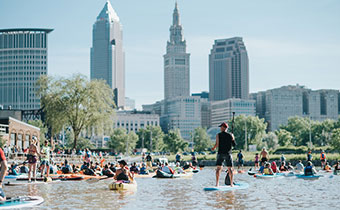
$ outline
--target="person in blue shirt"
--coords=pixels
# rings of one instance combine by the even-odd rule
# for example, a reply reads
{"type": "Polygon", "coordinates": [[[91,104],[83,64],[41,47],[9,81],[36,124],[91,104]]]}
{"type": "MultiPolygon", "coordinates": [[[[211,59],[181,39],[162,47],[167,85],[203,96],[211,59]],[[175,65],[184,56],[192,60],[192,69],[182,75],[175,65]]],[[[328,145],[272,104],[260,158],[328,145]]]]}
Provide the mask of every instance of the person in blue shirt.
{"type": "Polygon", "coordinates": [[[65,174],[72,173],[73,171],[71,166],[69,165],[67,160],[65,160],[64,165],[63,169],[62,167],[62,172],[65,174]]]}
{"type": "Polygon", "coordinates": [[[140,169],[139,174],[145,175],[149,174],[149,172],[146,167],[145,163],[142,163],[142,167],[140,169]]]}
{"type": "Polygon", "coordinates": [[[22,166],[20,168],[20,173],[28,173],[29,171],[28,167],[26,166],[26,162],[24,162],[22,166]]]}
{"type": "Polygon", "coordinates": [[[242,151],[241,149],[237,155],[238,163],[238,169],[240,169],[240,167],[243,167],[244,163],[243,157],[244,159],[244,157],[242,153],[242,151]]]}
{"type": "Polygon", "coordinates": [[[263,173],[265,166],[266,162],[261,162],[261,166],[259,170],[260,173],[263,173]]]}

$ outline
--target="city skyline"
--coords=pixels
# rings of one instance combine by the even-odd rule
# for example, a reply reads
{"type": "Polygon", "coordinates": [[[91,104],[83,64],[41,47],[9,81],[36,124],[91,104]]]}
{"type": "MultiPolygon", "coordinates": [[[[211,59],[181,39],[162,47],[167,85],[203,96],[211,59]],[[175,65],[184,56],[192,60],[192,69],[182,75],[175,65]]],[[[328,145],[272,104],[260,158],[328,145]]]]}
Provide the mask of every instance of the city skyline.
{"type": "MultiPolygon", "coordinates": [[[[216,1],[210,2],[189,0],[178,2],[181,13],[188,50],[191,54],[191,92],[200,92],[208,89],[208,53],[215,39],[242,36],[247,46],[250,65],[250,92],[254,92],[298,83],[313,89],[340,89],[337,80],[340,58],[340,28],[335,26],[340,25],[340,2],[330,0],[321,2],[315,1],[287,1],[283,3],[262,1],[256,2],[242,2],[216,1]],[[224,8],[240,8],[231,9],[226,12],[224,8]],[[264,82],[262,78],[272,78],[264,82]]],[[[49,38],[49,75],[69,76],[73,73],[81,73],[90,76],[90,57],[89,48],[91,44],[91,32],[93,21],[106,1],[69,1],[47,2],[43,1],[23,2],[15,1],[1,2],[0,13],[0,19],[7,20],[0,22],[0,28],[39,27],[56,29],[49,38]],[[60,9],[64,11],[63,15],[59,16],[60,9]],[[41,15],[29,16],[33,13],[41,15]]],[[[124,28],[124,39],[126,55],[126,95],[136,100],[138,109],[143,104],[149,104],[163,98],[163,64],[164,44],[168,37],[168,30],[175,1],[161,2],[153,0],[146,2],[133,1],[133,6],[125,2],[111,1],[113,7],[119,15],[124,28]]]]}

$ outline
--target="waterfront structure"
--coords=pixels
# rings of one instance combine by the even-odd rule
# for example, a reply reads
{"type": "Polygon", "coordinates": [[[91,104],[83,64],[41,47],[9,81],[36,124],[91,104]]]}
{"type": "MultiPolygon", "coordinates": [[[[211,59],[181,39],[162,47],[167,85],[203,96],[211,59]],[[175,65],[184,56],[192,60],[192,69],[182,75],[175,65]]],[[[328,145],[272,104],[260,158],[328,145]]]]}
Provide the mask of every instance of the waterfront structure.
{"type": "Polygon", "coordinates": [[[54,29],[32,28],[16,28],[14,29],[0,29],[0,103],[5,109],[9,108],[21,110],[32,110],[40,108],[40,99],[36,94],[38,86],[35,84],[41,75],[47,75],[48,69],[48,34],[54,29]]]}
{"type": "Polygon", "coordinates": [[[248,99],[249,93],[249,63],[246,48],[243,41],[241,37],[236,37],[228,39],[221,39],[215,40],[213,47],[209,56],[209,95],[210,101],[227,100],[225,99],[233,98],[248,99]]]}
{"type": "Polygon", "coordinates": [[[28,148],[31,142],[33,137],[36,137],[38,140],[38,144],[39,146],[40,138],[40,128],[31,125],[21,121],[12,117],[0,117],[0,137],[4,139],[5,141],[4,145],[8,147],[12,148],[16,147],[20,153],[24,150],[28,148]]]}
{"type": "Polygon", "coordinates": [[[286,125],[289,117],[299,116],[300,117],[310,117],[311,120],[322,121],[326,119],[338,120],[340,112],[339,107],[339,90],[328,90],[324,89],[320,90],[312,90],[300,85],[290,85],[264,91],[252,94],[252,98],[256,98],[257,108],[257,116],[264,116],[265,121],[268,123],[268,130],[273,131],[278,129],[282,125],[286,125]]]}
{"type": "Polygon", "coordinates": [[[202,102],[206,102],[208,100],[195,96],[190,96],[186,97],[182,96],[183,97],[176,97],[165,101],[165,113],[167,114],[161,116],[161,127],[164,132],[168,132],[169,130],[178,129],[180,130],[182,138],[187,140],[191,140],[194,129],[201,126],[201,106],[202,102]]]}
{"type": "Polygon", "coordinates": [[[232,98],[234,99],[230,99],[219,101],[212,101],[211,104],[211,127],[213,128],[217,128],[221,123],[222,122],[226,122],[231,119],[232,119],[233,113],[234,112],[235,112],[235,116],[243,115],[248,116],[255,116],[256,114],[256,109],[255,100],[244,99],[240,99],[232,98]]]}
{"type": "Polygon", "coordinates": [[[151,114],[150,112],[132,111],[117,111],[114,117],[114,122],[113,127],[116,128],[125,128],[129,133],[130,131],[137,132],[141,128],[145,128],[148,126],[160,126],[160,119],[159,115],[155,114],[151,114]]]}
{"type": "Polygon", "coordinates": [[[91,80],[96,79],[102,79],[106,81],[109,86],[113,89],[115,96],[115,100],[117,107],[122,108],[124,107],[125,95],[125,55],[123,49],[123,43],[122,26],[119,18],[117,14],[112,7],[112,6],[108,0],[100,13],[97,17],[96,21],[93,26],[92,37],[91,60],[91,69],[90,74],[91,80]]]}
{"type": "Polygon", "coordinates": [[[164,95],[165,99],[168,99],[179,96],[190,96],[190,54],[186,52],[186,42],[183,37],[182,31],[182,27],[180,23],[179,13],[177,3],[173,12],[173,22],[170,28],[170,40],[167,42],[166,53],[163,57],[164,57],[164,95]]]}

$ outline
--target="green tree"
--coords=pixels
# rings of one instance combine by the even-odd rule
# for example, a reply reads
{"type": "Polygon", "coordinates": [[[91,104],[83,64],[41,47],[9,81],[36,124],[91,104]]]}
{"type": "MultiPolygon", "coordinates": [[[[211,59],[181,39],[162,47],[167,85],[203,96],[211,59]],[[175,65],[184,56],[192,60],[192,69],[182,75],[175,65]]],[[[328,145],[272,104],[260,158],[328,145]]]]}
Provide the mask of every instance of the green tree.
{"type": "Polygon", "coordinates": [[[287,146],[291,144],[292,142],[292,138],[293,138],[290,132],[286,130],[282,129],[280,129],[276,131],[276,134],[278,138],[278,142],[280,146],[287,146]]]}
{"type": "Polygon", "coordinates": [[[39,79],[38,84],[40,88],[38,92],[41,96],[41,104],[46,114],[46,120],[52,131],[52,136],[57,133],[60,132],[63,126],[70,127],[72,128],[74,135],[73,148],[76,148],[78,138],[81,131],[89,127],[104,128],[104,125],[112,125],[115,104],[113,100],[113,92],[106,82],[101,80],[93,80],[89,81],[84,75],[76,75],[71,78],[66,78],[56,79],[44,76],[39,79]]]}
{"type": "Polygon", "coordinates": [[[331,136],[331,141],[330,143],[331,145],[335,150],[340,151],[340,128],[336,128],[338,129],[334,129],[331,136]]]}
{"type": "MultiPolygon", "coordinates": [[[[236,149],[244,149],[245,145],[245,129],[247,129],[247,148],[249,144],[254,144],[256,145],[260,144],[266,132],[267,125],[264,121],[264,119],[260,119],[256,116],[257,117],[251,116],[240,115],[236,117],[235,116],[234,125],[234,133],[236,144],[236,149]]],[[[231,119],[228,123],[229,123],[229,131],[231,131],[232,121],[231,119]]]]}
{"type": "Polygon", "coordinates": [[[321,122],[313,122],[312,125],[313,125],[312,128],[313,143],[319,146],[329,145],[330,143],[330,142],[332,131],[335,127],[336,126],[336,122],[335,121],[330,119],[327,119],[321,122]]]}
{"type": "Polygon", "coordinates": [[[295,116],[297,117],[290,117],[288,120],[287,125],[279,127],[291,133],[292,137],[292,144],[296,146],[306,145],[309,140],[309,136],[310,126],[312,127],[312,123],[313,123],[309,118],[305,118],[299,117],[295,116]]]}
{"type": "Polygon", "coordinates": [[[263,142],[266,142],[267,147],[272,150],[275,150],[278,146],[278,138],[274,132],[270,132],[266,134],[263,139],[263,142]]]}
{"type": "Polygon", "coordinates": [[[126,129],[122,128],[117,128],[113,130],[109,140],[107,143],[107,146],[117,152],[126,152],[127,147],[129,152],[136,148],[136,144],[138,140],[138,136],[133,132],[127,133],[126,129]]]}
{"type": "Polygon", "coordinates": [[[157,126],[147,126],[146,128],[142,128],[137,132],[138,138],[137,146],[138,148],[142,148],[144,143],[144,148],[148,148],[149,152],[150,151],[156,152],[163,151],[164,147],[164,140],[163,142],[164,135],[163,130],[162,132],[161,127],[157,126]],[[152,144],[151,142],[152,139],[152,144]],[[152,145],[152,149],[151,147],[152,145]]]}
{"type": "Polygon", "coordinates": [[[46,136],[48,132],[48,129],[41,120],[29,120],[28,123],[29,124],[34,126],[40,128],[40,145],[44,145],[44,141],[46,140],[46,136]]]}
{"type": "Polygon", "coordinates": [[[6,143],[5,139],[0,135],[0,148],[4,148],[3,147],[6,143]]]}
{"type": "Polygon", "coordinates": [[[188,144],[181,136],[180,132],[177,128],[176,130],[170,130],[168,134],[165,135],[164,139],[165,147],[166,151],[169,151],[173,153],[176,153],[180,151],[184,151],[186,147],[187,149],[188,144]]]}
{"type": "Polygon", "coordinates": [[[197,151],[204,151],[211,148],[212,144],[212,142],[208,135],[206,131],[207,130],[201,127],[199,127],[194,130],[193,143],[194,141],[194,150],[197,151]]]}

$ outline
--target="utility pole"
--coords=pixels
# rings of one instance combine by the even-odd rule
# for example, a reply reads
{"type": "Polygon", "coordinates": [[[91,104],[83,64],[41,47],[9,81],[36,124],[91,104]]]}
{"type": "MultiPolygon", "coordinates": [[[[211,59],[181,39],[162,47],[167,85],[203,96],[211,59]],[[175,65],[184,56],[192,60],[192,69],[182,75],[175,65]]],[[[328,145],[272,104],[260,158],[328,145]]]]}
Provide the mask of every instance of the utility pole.
{"type": "Polygon", "coordinates": [[[244,150],[247,151],[247,118],[245,118],[245,141],[244,150]]]}
{"type": "Polygon", "coordinates": [[[309,143],[311,148],[312,146],[312,141],[311,128],[311,117],[309,112],[309,143]]]}
{"type": "Polygon", "coordinates": [[[152,130],[150,130],[150,152],[152,152],[152,130]]]}

